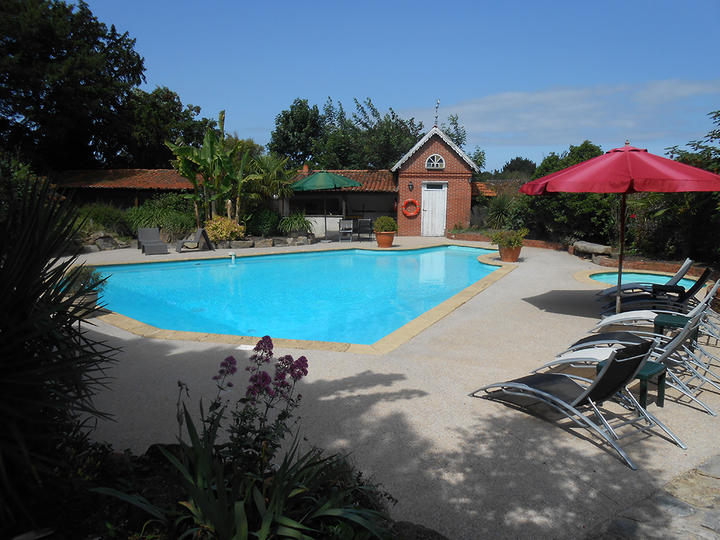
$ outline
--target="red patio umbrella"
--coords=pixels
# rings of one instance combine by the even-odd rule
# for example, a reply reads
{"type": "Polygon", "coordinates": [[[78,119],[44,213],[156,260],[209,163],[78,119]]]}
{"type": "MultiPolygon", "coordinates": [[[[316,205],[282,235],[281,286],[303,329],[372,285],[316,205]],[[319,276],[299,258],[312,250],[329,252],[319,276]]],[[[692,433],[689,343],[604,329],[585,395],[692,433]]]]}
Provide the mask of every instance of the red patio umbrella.
{"type": "Polygon", "coordinates": [[[527,183],[520,187],[521,192],[530,195],[539,195],[552,192],[591,193],[617,193],[622,195],[620,217],[620,248],[618,268],[618,294],[615,308],[620,311],[620,290],[624,249],[626,210],[626,195],[630,193],[643,192],[669,192],[720,191],[720,176],[701,169],[649,153],[646,149],[633,148],[627,141],[624,147],[613,149],[602,155],[564,169],[527,183]]]}

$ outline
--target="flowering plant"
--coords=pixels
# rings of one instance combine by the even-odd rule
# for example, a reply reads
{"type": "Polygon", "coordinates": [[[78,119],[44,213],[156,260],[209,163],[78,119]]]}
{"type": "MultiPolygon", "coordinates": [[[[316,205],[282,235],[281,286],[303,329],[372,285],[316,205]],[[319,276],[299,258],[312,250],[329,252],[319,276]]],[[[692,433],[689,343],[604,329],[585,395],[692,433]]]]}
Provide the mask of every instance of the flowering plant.
{"type": "MultiPolygon", "coordinates": [[[[273,367],[273,344],[270,336],[265,336],[257,343],[249,360],[250,365],[245,368],[250,374],[249,381],[244,398],[239,399],[232,413],[233,422],[229,427],[230,442],[227,449],[237,467],[260,474],[268,467],[286,434],[291,431],[290,422],[294,410],[299,405],[302,398],[301,394],[295,394],[295,384],[308,374],[308,362],[304,355],[295,360],[290,354],[276,359],[273,367]]],[[[218,387],[223,389],[232,383],[225,382],[227,376],[234,373],[235,359],[231,357],[225,360],[233,363],[221,368],[217,375],[218,387]]]]}

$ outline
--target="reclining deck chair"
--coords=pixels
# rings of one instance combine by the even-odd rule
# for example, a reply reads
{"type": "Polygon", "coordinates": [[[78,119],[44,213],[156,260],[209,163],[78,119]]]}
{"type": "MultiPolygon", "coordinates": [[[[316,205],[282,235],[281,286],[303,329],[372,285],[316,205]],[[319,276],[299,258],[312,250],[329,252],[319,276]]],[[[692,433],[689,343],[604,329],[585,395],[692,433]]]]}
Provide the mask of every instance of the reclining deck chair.
{"type": "Polygon", "coordinates": [[[582,427],[588,428],[611,446],[634,471],[638,468],[616,441],[620,438],[615,430],[620,427],[641,422],[646,424],[639,429],[646,430],[658,425],[680,448],[687,448],[669,429],[643,408],[626,387],[643,366],[651,353],[654,343],[649,341],[642,344],[618,349],[612,349],[607,362],[594,380],[561,373],[537,373],[510,381],[492,384],[476,390],[470,396],[496,400],[541,416],[550,408],[569,418],[582,427]],[[598,406],[609,400],[616,401],[627,409],[635,412],[637,417],[633,419],[623,419],[614,425],[603,415],[598,406]],[[594,421],[585,411],[594,414],[598,421],[594,421]],[[586,387],[576,381],[589,383],[586,387]]]}
{"type": "MultiPolygon", "coordinates": [[[[651,292],[654,284],[649,282],[631,282],[621,284],[621,293],[630,292],[651,292]]],[[[668,281],[662,285],[669,286],[676,286],[689,270],[693,263],[693,261],[688,257],[674,275],[667,280],[668,281]]],[[[613,286],[597,292],[596,294],[602,296],[609,296],[617,294],[618,286],[613,286]]]]}
{"type": "Polygon", "coordinates": [[[176,250],[177,252],[181,252],[184,248],[186,249],[199,251],[206,250],[215,250],[204,228],[200,228],[196,230],[193,240],[181,240],[177,243],[176,250]]]}
{"type": "Polygon", "coordinates": [[[712,371],[714,356],[705,354],[694,339],[703,314],[701,310],[685,323],[685,326],[672,337],[644,332],[611,332],[591,335],[576,342],[552,361],[533,371],[537,372],[561,366],[578,367],[588,367],[610,359],[617,347],[638,346],[644,343],[654,342],[649,361],[666,365],[667,379],[665,384],[675,389],[713,416],[718,414],[698,397],[699,392],[706,383],[720,391],[720,376],[712,371]]]}
{"type": "Polygon", "coordinates": [[[703,311],[704,315],[701,319],[701,329],[708,335],[715,339],[720,339],[720,328],[717,323],[720,322],[720,316],[711,309],[710,303],[717,293],[720,286],[720,280],[717,280],[713,286],[703,299],[696,304],[687,314],[683,315],[674,311],[666,310],[639,310],[629,311],[611,315],[601,319],[591,332],[600,331],[612,326],[654,326],[654,321],[658,316],[667,315],[671,315],[680,318],[691,318],[699,311],[703,311]]]}
{"type": "Polygon", "coordinates": [[[143,253],[147,255],[158,254],[168,254],[167,244],[163,242],[160,236],[159,228],[155,227],[153,228],[138,228],[138,248],[142,250],[143,253]]]}
{"type": "MultiPolygon", "coordinates": [[[[662,309],[682,313],[686,313],[698,303],[695,296],[706,283],[712,270],[708,267],[692,286],[686,290],[679,286],[654,285],[652,293],[640,293],[621,297],[621,312],[643,309],[653,310],[662,309]]],[[[609,315],[615,312],[615,301],[605,305],[602,315],[609,315]]]]}

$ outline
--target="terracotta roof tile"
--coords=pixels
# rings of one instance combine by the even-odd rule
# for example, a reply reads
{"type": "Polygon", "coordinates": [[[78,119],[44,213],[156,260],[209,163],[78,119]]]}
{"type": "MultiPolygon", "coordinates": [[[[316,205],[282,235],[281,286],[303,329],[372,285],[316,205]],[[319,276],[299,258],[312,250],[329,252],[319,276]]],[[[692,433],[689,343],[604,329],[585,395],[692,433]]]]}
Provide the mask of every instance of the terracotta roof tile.
{"type": "Polygon", "coordinates": [[[59,174],[56,178],[57,183],[62,187],[75,188],[114,189],[157,189],[170,190],[193,189],[190,181],[183,177],[173,169],[112,169],[110,170],[85,170],[65,171],[59,174]]]}
{"type": "MultiPolygon", "coordinates": [[[[393,174],[390,170],[384,169],[382,170],[324,170],[327,172],[338,174],[346,177],[361,183],[362,187],[355,187],[341,188],[341,191],[364,192],[397,192],[398,188],[393,174]]],[[[312,170],[307,172],[300,172],[292,181],[297,181],[316,172],[323,172],[320,170],[312,170]]]]}
{"type": "Polygon", "coordinates": [[[487,196],[497,196],[497,193],[489,184],[481,182],[472,182],[471,187],[472,197],[480,195],[487,196]]]}

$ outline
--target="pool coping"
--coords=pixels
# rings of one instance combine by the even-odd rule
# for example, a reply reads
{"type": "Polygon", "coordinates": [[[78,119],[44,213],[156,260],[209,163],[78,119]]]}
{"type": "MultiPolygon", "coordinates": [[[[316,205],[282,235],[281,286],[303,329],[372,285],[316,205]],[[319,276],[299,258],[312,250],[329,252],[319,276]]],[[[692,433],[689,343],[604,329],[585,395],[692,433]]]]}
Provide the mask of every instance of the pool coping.
{"type": "MultiPolygon", "coordinates": [[[[484,277],[370,345],[351,343],[273,338],[273,342],[279,347],[285,348],[344,352],[374,355],[385,354],[399,347],[461,306],[516,268],[517,264],[500,261],[498,252],[477,256],[478,262],[499,268],[484,277]]],[[[107,312],[96,317],[103,322],[139,336],[156,339],[207,342],[241,345],[255,345],[262,336],[249,336],[169,330],[156,327],[115,312],[107,312]]],[[[161,261],[117,263],[110,265],[99,264],[95,266],[117,266],[127,264],[153,264],[161,261]]],[[[236,258],[276,255],[276,253],[236,255],[236,258]]],[[[349,247],[345,249],[335,249],[331,251],[344,251],[348,249],[363,249],[373,251],[380,251],[375,248],[349,247]]],[[[285,251],[284,253],[303,253],[322,252],[330,250],[285,251]]],[[[394,249],[393,251],[417,251],[428,247],[394,249]]],[[[208,260],[227,259],[226,255],[193,260],[208,260]]],[[[461,244],[446,243],[439,246],[469,247],[461,244]]]]}

